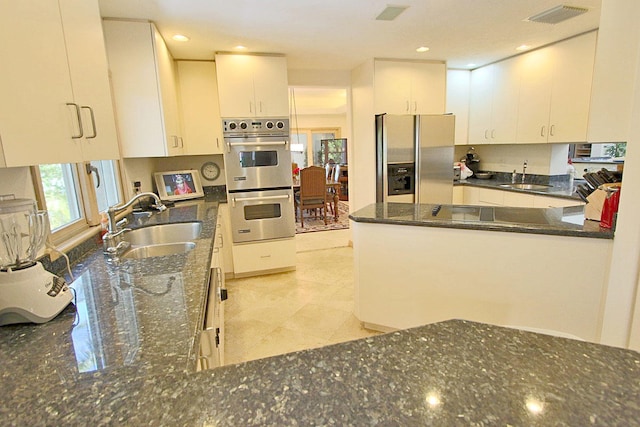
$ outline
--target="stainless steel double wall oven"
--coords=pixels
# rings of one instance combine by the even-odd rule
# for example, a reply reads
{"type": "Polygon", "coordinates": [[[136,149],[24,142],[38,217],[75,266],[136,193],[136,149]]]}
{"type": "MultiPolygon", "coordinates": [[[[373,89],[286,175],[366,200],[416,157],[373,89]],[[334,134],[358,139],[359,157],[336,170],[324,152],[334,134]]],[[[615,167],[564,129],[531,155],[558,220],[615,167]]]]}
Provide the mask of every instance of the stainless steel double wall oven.
{"type": "Polygon", "coordinates": [[[236,243],[293,237],[295,232],[294,203],[293,199],[289,123],[289,118],[231,118],[222,120],[225,145],[224,159],[233,241],[236,243]]]}

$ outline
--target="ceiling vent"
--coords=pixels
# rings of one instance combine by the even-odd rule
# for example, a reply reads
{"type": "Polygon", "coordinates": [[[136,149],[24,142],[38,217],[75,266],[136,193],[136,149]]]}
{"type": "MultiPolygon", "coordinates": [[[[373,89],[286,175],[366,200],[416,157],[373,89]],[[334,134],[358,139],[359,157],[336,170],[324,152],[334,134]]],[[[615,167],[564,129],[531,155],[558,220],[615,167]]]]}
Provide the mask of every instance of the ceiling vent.
{"type": "Polygon", "coordinates": [[[376,20],[388,21],[392,21],[398,17],[401,13],[410,6],[391,5],[387,5],[387,6],[376,18],[376,20]]]}
{"type": "Polygon", "coordinates": [[[560,5],[527,18],[526,21],[549,24],[556,24],[579,15],[588,12],[588,8],[570,6],[560,5]]]}

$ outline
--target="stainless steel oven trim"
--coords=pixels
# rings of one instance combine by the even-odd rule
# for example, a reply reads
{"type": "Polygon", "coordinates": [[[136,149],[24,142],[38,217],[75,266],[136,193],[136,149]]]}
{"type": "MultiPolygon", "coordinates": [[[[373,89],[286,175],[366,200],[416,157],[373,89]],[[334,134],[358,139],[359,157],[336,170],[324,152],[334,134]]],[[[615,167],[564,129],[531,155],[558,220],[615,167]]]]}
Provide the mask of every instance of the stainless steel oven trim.
{"type": "Polygon", "coordinates": [[[291,199],[291,195],[279,195],[278,196],[274,196],[252,197],[242,197],[238,199],[235,197],[231,197],[232,201],[232,206],[235,207],[236,205],[237,200],[244,201],[242,202],[253,201],[266,201],[271,200],[286,199],[290,201],[291,199]]]}

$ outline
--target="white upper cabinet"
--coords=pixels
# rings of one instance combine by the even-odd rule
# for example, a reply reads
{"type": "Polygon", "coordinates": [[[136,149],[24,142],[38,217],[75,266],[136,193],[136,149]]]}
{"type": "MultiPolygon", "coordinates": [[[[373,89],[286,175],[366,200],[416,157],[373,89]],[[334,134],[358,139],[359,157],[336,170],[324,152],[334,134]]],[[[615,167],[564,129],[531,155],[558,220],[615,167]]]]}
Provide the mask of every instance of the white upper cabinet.
{"type": "Polygon", "coordinates": [[[0,166],[22,166],[49,163],[61,163],[118,158],[118,147],[106,66],[106,59],[97,1],[82,0],[38,1],[33,0],[15,1],[1,0],[0,35],[5,41],[0,46],[3,63],[0,82],[0,135],[1,145],[0,166]]]}
{"type": "Polygon", "coordinates": [[[419,62],[384,60],[376,60],[374,66],[374,101],[376,114],[441,114],[445,113],[446,93],[446,64],[438,62],[419,62]]]}
{"type": "Polygon", "coordinates": [[[217,54],[215,58],[216,64],[220,111],[221,117],[285,117],[289,116],[287,67],[286,58],[279,56],[224,54],[217,54]]]}
{"type": "Polygon", "coordinates": [[[472,71],[471,76],[471,87],[469,125],[469,144],[501,143],[512,143],[516,141],[516,132],[518,116],[518,97],[520,82],[520,76],[514,60],[510,59],[483,67],[472,71]]]}
{"type": "Polygon", "coordinates": [[[564,143],[586,141],[596,40],[596,33],[592,32],[518,57],[522,80],[520,91],[519,114],[517,137],[519,142],[553,142],[564,143]]]}
{"type": "Polygon", "coordinates": [[[189,155],[222,154],[223,146],[222,125],[218,101],[218,92],[216,78],[216,64],[212,61],[186,61],[178,60],[177,64],[180,99],[179,105],[186,152],[189,155]]]}
{"type": "Polygon", "coordinates": [[[152,23],[144,22],[105,20],[103,25],[120,134],[123,157],[160,157],[184,154],[184,140],[182,136],[178,110],[176,72],[173,59],[156,27],[152,23]]]}

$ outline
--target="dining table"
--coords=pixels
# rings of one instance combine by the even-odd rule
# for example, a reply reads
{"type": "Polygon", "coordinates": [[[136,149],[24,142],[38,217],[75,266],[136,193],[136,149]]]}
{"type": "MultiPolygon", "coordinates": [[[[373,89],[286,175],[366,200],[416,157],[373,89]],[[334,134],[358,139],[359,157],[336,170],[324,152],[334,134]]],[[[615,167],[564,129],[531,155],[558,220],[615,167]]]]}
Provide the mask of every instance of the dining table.
{"type": "MultiPolygon", "coordinates": [[[[340,193],[341,184],[339,181],[331,180],[326,180],[325,185],[327,191],[331,191],[332,194],[334,218],[337,223],[339,218],[339,214],[338,205],[340,193]]],[[[295,177],[293,179],[293,189],[294,193],[300,190],[300,179],[295,177]]]]}

